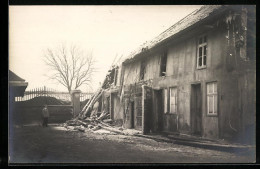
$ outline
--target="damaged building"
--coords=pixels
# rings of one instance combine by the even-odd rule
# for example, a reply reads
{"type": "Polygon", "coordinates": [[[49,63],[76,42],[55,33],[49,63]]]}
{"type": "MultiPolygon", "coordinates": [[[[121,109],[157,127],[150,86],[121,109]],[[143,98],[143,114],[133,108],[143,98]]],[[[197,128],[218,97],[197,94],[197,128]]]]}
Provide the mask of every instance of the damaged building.
{"type": "Polygon", "coordinates": [[[109,72],[102,86],[102,90],[96,96],[96,101],[99,101],[99,113],[103,110],[108,112],[112,120],[126,128],[134,128],[143,132],[143,134],[152,133],[179,133],[195,135],[206,138],[219,139],[219,138],[235,140],[240,138],[253,139],[255,131],[256,75],[255,38],[255,6],[237,5],[206,5],[193,12],[150,41],[143,44],[139,49],[135,51],[119,65],[113,67],[109,72]]]}

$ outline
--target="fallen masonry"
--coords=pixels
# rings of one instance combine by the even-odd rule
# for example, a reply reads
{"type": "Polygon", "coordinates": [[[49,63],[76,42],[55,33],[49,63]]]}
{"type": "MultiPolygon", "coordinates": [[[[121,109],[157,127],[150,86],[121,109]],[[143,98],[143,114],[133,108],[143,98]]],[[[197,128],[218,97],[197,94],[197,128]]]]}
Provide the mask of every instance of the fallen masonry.
{"type": "Polygon", "coordinates": [[[86,130],[94,132],[100,130],[102,130],[103,131],[99,133],[119,134],[124,135],[137,135],[141,134],[141,131],[139,131],[132,129],[126,129],[120,126],[118,126],[114,125],[112,120],[111,119],[103,118],[108,116],[104,115],[108,113],[101,113],[99,117],[94,116],[92,117],[88,117],[84,119],[80,119],[76,118],[67,121],[64,123],[60,125],[64,127],[68,130],[72,130],[75,131],[85,132],[86,130]]]}
{"type": "Polygon", "coordinates": [[[102,96],[102,94],[106,88],[107,88],[114,83],[111,79],[114,75],[113,72],[115,71],[116,67],[114,66],[112,70],[108,72],[108,74],[104,80],[104,81],[101,88],[96,91],[92,96],[87,103],[79,113],[78,116],[71,120],[66,121],[62,126],[68,129],[69,130],[77,130],[81,132],[85,132],[85,130],[93,131],[104,130],[112,134],[132,135],[141,134],[141,131],[139,131],[132,129],[127,129],[123,127],[122,126],[122,125],[118,126],[111,118],[110,114],[106,108],[104,106],[101,111],[101,113],[98,108],[100,103],[99,102],[99,101],[102,96]]]}

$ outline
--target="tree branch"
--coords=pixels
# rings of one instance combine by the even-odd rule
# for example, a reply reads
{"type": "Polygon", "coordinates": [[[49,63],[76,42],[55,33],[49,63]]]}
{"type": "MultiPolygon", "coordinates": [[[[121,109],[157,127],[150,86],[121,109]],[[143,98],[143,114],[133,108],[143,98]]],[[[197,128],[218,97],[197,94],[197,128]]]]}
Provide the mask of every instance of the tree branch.
{"type": "Polygon", "coordinates": [[[88,85],[91,84],[91,78],[94,71],[94,61],[93,56],[91,51],[87,56],[82,55],[84,54],[75,45],[70,47],[69,51],[64,44],[59,47],[56,50],[48,48],[44,56],[44,61],[45,63],[54,73],[50,75],[50,79],[55,80],[59,83],[67,88],[69,92],[73,89],[77,89],[78,88],[84,84],[88,85]]]}

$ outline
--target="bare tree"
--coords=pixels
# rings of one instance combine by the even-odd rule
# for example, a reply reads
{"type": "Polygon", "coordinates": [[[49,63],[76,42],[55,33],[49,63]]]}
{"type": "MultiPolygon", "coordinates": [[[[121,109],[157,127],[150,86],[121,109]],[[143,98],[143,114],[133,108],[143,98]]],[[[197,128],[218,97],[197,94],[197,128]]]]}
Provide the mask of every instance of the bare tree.
{"type": "Polygon", "coordinates": [[[67,47],[63,44],[57,48],[53,49],[49,48],[45,51],[44,57],[44,61],[46,64],[50,69],[50,71],[48,77],[53,80],[57,81],[65,87],[66,87],[69,92],[74,89],[78,88],[84,84],[89,86],[91,82],[91,78],[94,71],[94,62],[95,62],[92,55],[92,52],[88,52],[87,56],[84,53],[80,48],[74,45],[67,47]]]}

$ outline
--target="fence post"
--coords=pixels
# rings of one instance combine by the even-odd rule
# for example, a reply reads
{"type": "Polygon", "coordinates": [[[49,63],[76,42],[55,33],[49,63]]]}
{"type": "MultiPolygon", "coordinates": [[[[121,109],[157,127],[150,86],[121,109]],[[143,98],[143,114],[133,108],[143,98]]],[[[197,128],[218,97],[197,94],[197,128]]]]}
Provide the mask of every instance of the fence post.
{"type": "Polygon", "coordinates": [[[71,100],[73,108],[73,116],[75,117],[79,114],[80,110],[80,95],[81,91],[79,90],[72,90],[71,92],[72,100],[71,100]]]}

